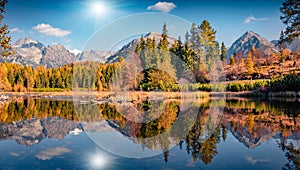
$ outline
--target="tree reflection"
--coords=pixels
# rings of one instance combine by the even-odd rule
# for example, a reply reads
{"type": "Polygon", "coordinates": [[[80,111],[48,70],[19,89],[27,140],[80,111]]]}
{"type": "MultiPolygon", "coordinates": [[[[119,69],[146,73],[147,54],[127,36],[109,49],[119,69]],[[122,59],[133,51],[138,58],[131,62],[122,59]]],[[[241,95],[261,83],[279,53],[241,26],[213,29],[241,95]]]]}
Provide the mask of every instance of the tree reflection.
{"type": "Polygon", "coordinates": [[[298,103],[256,102],[251,101],[231,100],[226,102],[221,123],[217,125],[211,105],[211,101],[207,101],[203,103],[189,102],[182,107],[180,101],[137,101],[133,103],[129,103],[126,107],[119,108],[114,104],[110,103],[96,104],[86,104],[74,105],[73,101],[25,98],[21,100],[0,104],[0,124],[3,125],[18,121],[27,120],[34,118],[59,117],[69,120],[74,121],[90,122],[105,121],[116,130],[129,137],[136,143],[140,144],[142,148],[148,148],[154,150],[161,150],[163,153],[164,161],[167,163],[169,159],[169,149],[171,145],[179,145],[180,149],[185,151],[192,157],[195,162],[200,160],[205,164],[210,164],[214,158],[218,153],[217,145],[221,140],[226,141],[229,130],[237,140],[249,148],[254,148],[270,138],[279,132],[283,139],[279,145],[289,162],[282,169],[300,169],[300,150],[292,143],[287,144],[286,139],[294,132],[298,132],[300,127],[298,115],[300,108],[298,103]],[[289,107],[282,107],[284,103],[289,107]],[[134,108],[139,112],[134,112],[134,108]]]}
{"type": "Polygon", "coordinates": [[[73,102],[71,101],[53,101],[55,100],[38,99],[26,98],[21,100],[5,103],[0,106],[0,123],[10,123],[16,121],[28,120],[34,118],[38,118],[40,119],[48,117],[55,117],[55,116],[64,118],[68,120],[78,120],[78,118],[75,112],[73,102]]]}
{"type": "Polygon", "coordinates": [[[288,145],[285,141],[280,141],[282,142],[278,142],[278,144],[282,151],[285,152],[285,157],[287,158],[288,162],[281,168],[285,170],[294,169],[300,169],[300,148],[296,147],[291,141],[288,145]]]}
{"type": "Polygon", "coordinates": [[[220,126],[217,127],[215,131],[211,134],[211,136],[204,141],[201,141],[201,137],[199,131],[196,130],[198,125],[199,128],[199,124],[197,121],[192,131],[188,134],[186,138],[187,150],[188,154],[192,153],[191,154],[195,163],[197,160],[198,159],[202,160],[205,164],[209,164],[212,161],[213,157],[217,155],[218,153],[216,144],[220,142],[220,126]]]}

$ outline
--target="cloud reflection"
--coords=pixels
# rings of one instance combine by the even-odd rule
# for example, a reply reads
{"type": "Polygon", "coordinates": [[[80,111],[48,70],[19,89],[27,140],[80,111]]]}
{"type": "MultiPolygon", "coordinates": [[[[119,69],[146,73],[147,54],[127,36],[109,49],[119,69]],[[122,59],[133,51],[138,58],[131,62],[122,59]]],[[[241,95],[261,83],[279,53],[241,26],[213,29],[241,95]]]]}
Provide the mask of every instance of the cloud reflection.
{"type": "Polygon", "coordinates": [[[270,160],[268,159],[255,159],[249,156],[244,157],[246,158],[247,162],[251,164],[252,165],[254,165],[258,162],[270,162],[270,160]]]}
{"type": "Polygon", "coordinates": [[[56,156],[58,156],[62,155],[71,151],[70,149],[63,147],[53,147],[55,148],[50,148],[42,151],[35,155],[35,157],[36,157],[41,160],[49,160],[56,156]]]}
{"type": "Polygon", "coordinates": [[[20,153],[14,152],[10,152],[10,155],[17,157],[20,156],[20,153]]]}

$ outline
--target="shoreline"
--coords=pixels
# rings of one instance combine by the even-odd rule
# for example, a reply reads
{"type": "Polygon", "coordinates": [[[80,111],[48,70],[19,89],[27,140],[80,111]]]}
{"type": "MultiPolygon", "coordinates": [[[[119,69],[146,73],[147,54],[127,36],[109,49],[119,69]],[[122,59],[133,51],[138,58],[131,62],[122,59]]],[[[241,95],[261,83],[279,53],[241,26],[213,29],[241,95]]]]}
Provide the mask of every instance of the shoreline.
{"type": "Polygon", "coordinates": [[[285,92],[269,92],[253,91],[231,92],[226,91],[224,92],[208,92],[204,91],[188,92],[154,92],[136,91],[122,92],[100,91],[65,91],[63,92],[3,92],[0,94],[15,97],[39,97],[43,98],[60,97],[73,97],[92,96],[100,99],[109,96],[127,96],[131,99],[136,100],[151,98],[177,99],[184,98],[216,98],[214,97],[221,98],[231,99],[234,98],[277,98],[300,99],[300,92],[289,91],[285,92]]]}

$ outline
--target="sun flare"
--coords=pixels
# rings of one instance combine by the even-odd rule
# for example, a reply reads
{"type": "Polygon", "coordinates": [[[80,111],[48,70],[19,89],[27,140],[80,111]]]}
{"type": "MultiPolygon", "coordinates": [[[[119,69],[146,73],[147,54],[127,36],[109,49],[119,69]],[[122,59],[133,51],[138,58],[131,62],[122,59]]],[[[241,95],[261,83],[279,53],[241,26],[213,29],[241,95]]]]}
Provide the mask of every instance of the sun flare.
{"type": "Polygon", "coordinates": [[[104,155],[100,154],[95,154],[97,155],[93,155],[91,158],[90,162],[92,167],[95,168],[103,168],[108,164],[108,160],[107,159],[104,155]]]}
{"type": "Polygon", "coordinates": [[[96,17],[103,16],[107,11],[107,6],[101,1],[93,1],[91,4],[91,10],[92,14],[98,16],[96,17]]]}

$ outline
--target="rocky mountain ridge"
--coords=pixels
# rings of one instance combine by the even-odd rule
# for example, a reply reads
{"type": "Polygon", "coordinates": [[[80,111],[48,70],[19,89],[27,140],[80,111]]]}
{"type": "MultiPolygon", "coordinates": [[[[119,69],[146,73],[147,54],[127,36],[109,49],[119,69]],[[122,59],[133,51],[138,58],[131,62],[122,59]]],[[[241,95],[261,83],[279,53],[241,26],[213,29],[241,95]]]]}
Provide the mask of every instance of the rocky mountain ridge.
{"type": "Polygon", "coordinates": [[[48,68],[55,68],[60,67],[66,64],[74,62],[89,61],[93,61],[98,62],[105,63],[108,57],[112,55],[112,52],[105,52],[93,50],[89,51],[84,51],[76,55],[68,50],[61,44],[54,44],[46,46],[38,41],[30,38],[21,38],[14,43],[12,47],[13,54],[6,58],[0,58],[0,61],[4,62],[8,62],[21,64],[25,66],[26,65],[30,65],[31,67],[35,67],[40,65],[44,66],[48,68]]]}
{"type": "Polygon", "coordinates": [[[262,56],[267,56],[271,54],[272,53],[278,53],[279,51],[277,47],[274,44],[260,36],[259,34],[255,33],[252,31],[247,31],[233,43],[227,52],[227,58],[228,58],[234,55],[240,55],[237,53],[241,53],[244,58],[246,58],[249,51],[253,47],[255,47],[259,52],[262,56]]]}
{"type": "Polygon", "coordinates": [[[17,143],[22,145],[31,146],[40,142],[44,139],[47,138],[63,139],[69,132],[77,128],[81,129],[80,123],[78,122],[68,120],[58,117],[53,117],[51,118],[47,117],[49,118],[40,119],[36,119],[36,118],[29,120],[25,120],[8,124],[0,124],[0,140],[10,140],[8,139],[16,140],[17,143]]]}

